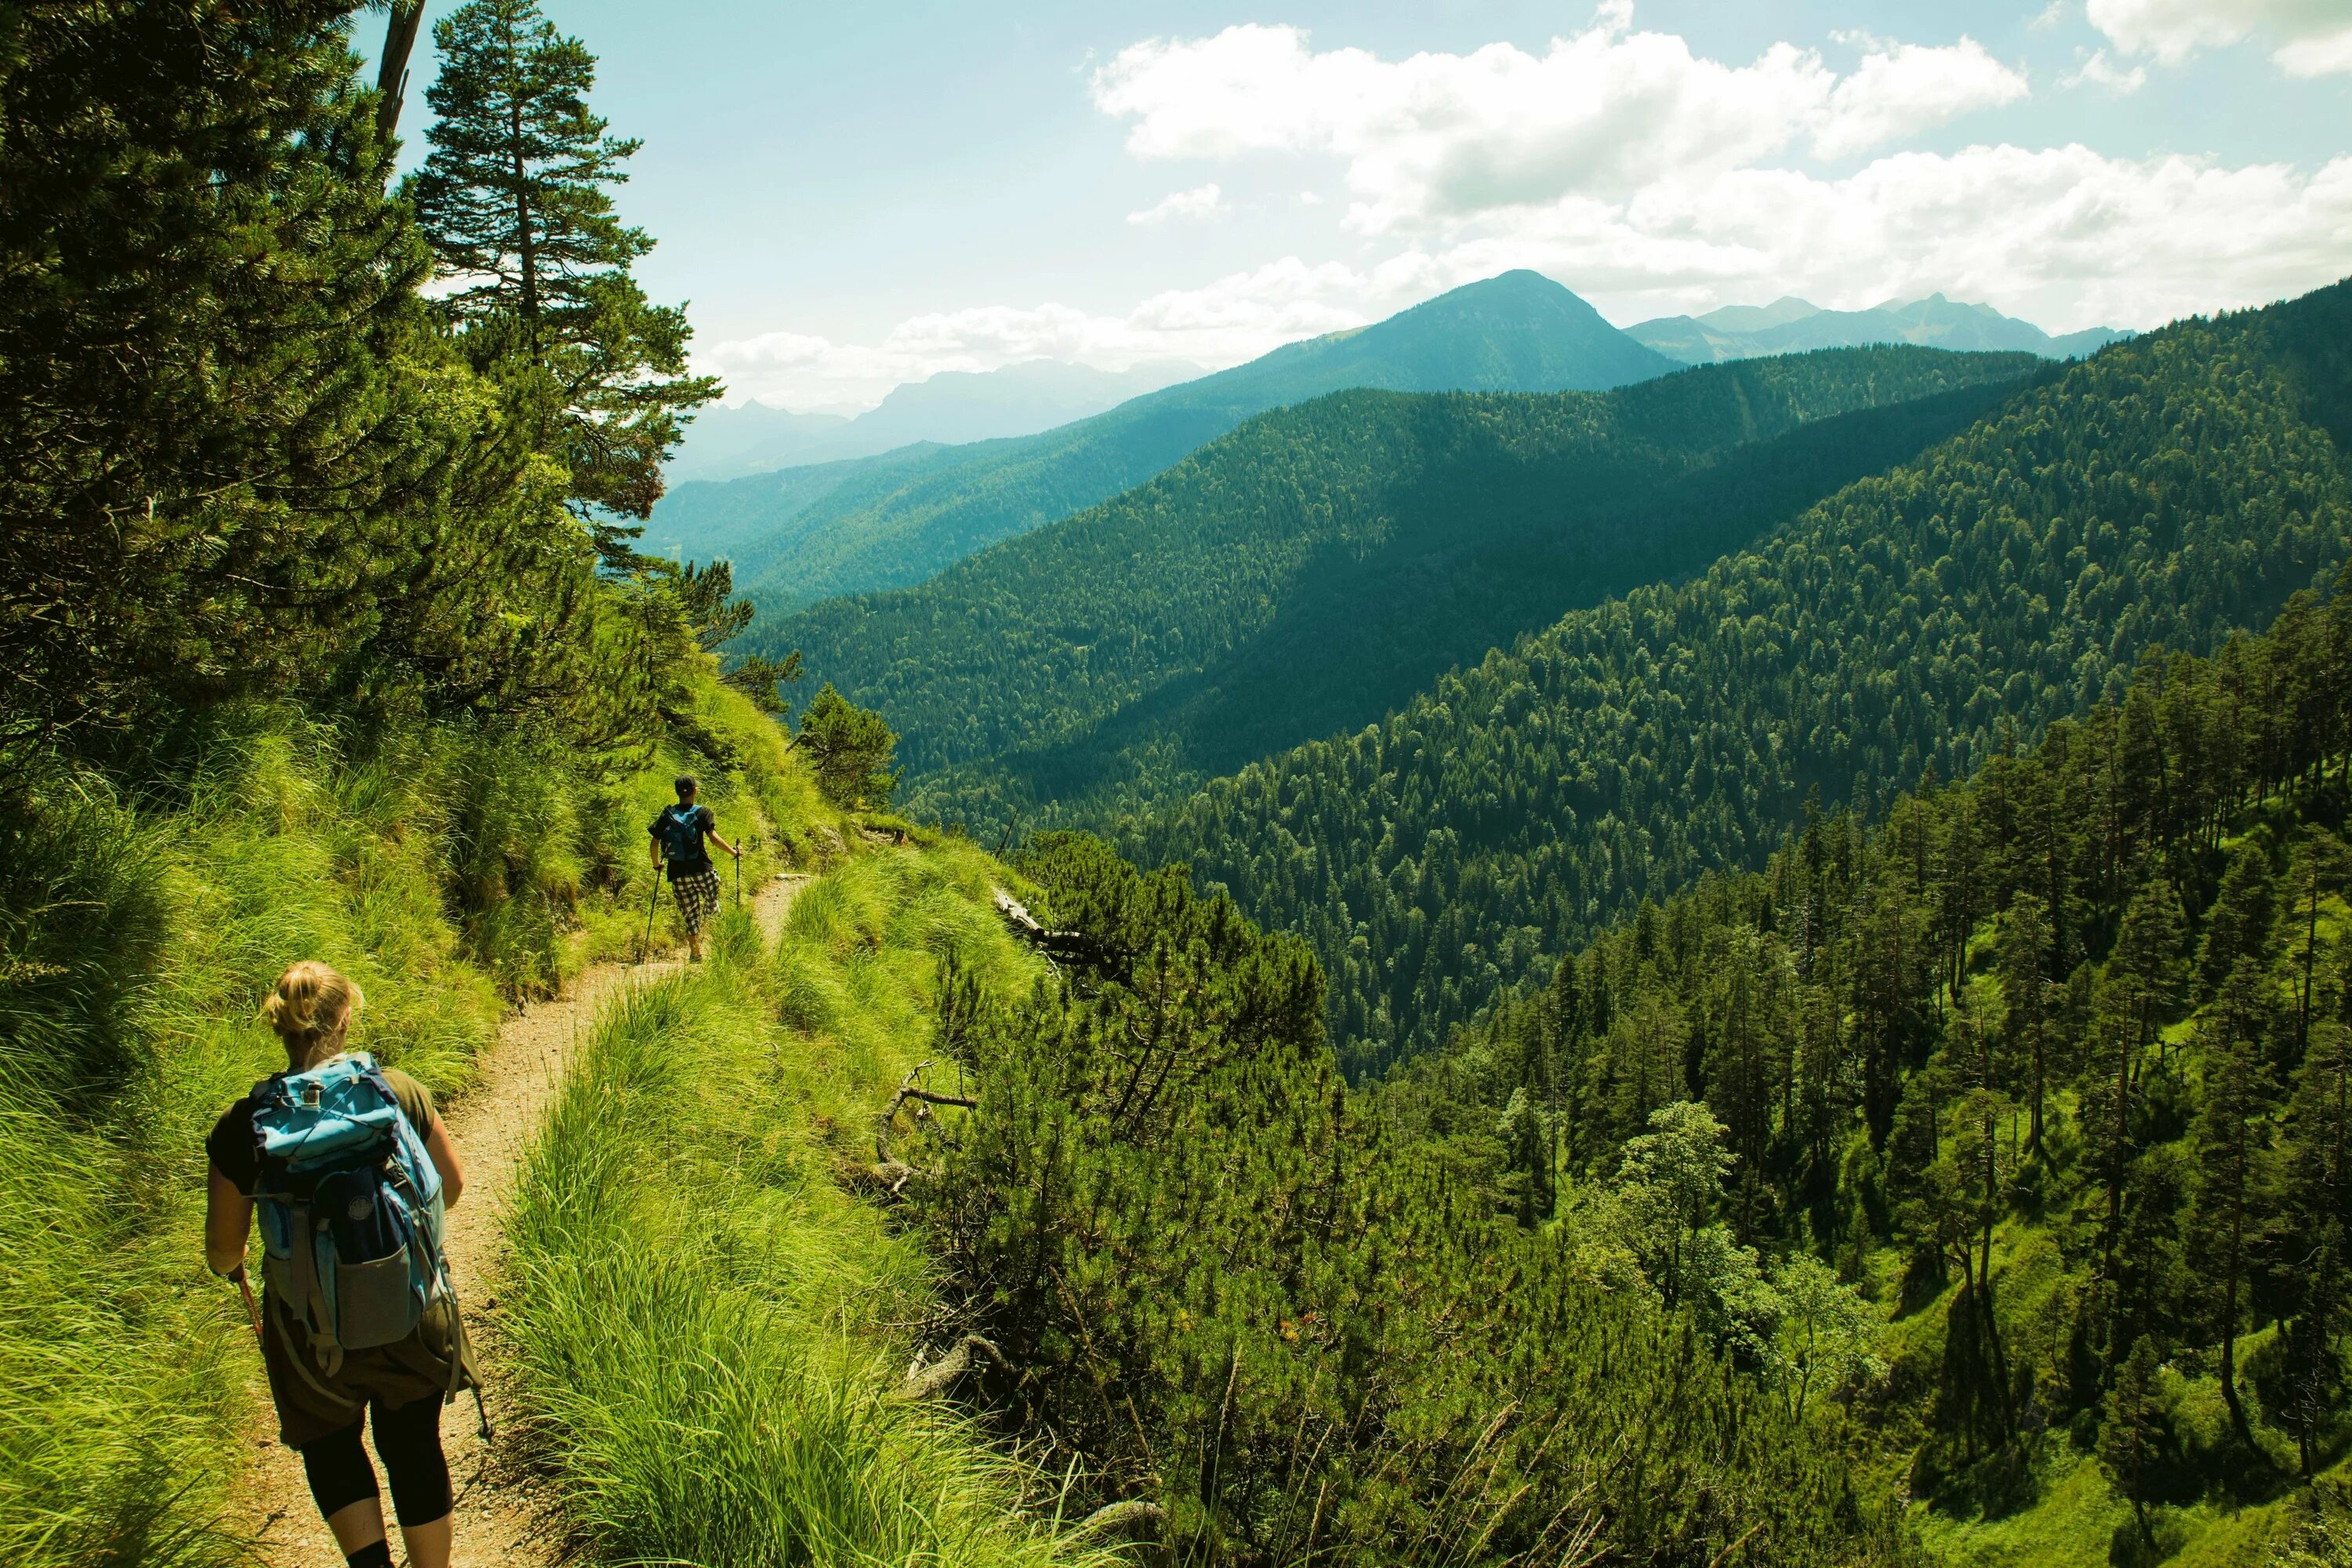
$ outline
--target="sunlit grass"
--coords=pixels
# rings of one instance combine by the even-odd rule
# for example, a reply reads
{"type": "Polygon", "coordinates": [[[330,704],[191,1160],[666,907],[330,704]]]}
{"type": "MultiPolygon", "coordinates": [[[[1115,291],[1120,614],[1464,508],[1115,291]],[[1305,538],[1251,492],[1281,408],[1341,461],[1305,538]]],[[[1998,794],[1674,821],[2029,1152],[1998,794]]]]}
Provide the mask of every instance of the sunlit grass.
{"type": "Polygon", "coordinates": [[[985,910],[986,864],[967,850],[866,858],[802,892],[774,954],[762,953],[748,920],[727,917],[709,966],[626,996],[602,1019],[520,1183],[513,1222],[507,1333],[520,1352],[534,1450],[560,1479],[563,1512],[593,1555],[608,1561],[747,1565],[799,1563],[1044,1565],[1089,1555],[1055,1532],[1051,1492],[950,1416],[893,1396],[934,1300],[924,1258],[835,1180],[842,1164],[870,1161],[873,1116],[928,1041],[929,989],[939,956],[950,951],[996,984],[1028,984],[1034,971],[985,910]]]}
{"type": "MultiPolygon", "coordinates": [[[[258,1369],[236,1293],[205,1275],[201,1260],[202,1137],[223,1106],[283,1061],[254,1015],[266,987],[289,961],[320,957],[356,977],[368,997],[353,1039],[444,1093],[462,1090],[509,998],[546,990],[594,958],[639,938],[649,880],[640,801],[666,794],[677,760],[664,757],[604,779],[509,738],[459,726],[393,734],[365,749],[279,708],[217,715],[188,773],[151,801],[125,801],[86,776],[48,780],[31,810],[0,827],[0,1562],[11,1568],[247,1563],[231,1504],[260,1398],[258,1369]]],[[[738,780],[703,765],[720,809],[752,823],[754,801],[808,807],[774,731],[728,697],[713,695],[714,726],[757,763],[738,780]]],[[[788,821],[773,839],[805,840],[808,824],[788,821]]]]}

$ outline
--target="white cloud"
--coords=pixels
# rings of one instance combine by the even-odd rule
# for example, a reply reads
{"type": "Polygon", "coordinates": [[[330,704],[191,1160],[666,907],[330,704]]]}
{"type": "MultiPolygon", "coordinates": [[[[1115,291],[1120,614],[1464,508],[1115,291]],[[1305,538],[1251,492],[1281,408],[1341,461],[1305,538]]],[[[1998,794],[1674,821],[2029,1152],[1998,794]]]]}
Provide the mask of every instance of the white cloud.
{"type": "Polygon", "coordinates": [[[1797,293],[1827,306],[1853,308],[1940,289],[2022,316],[2055,331],[2096,324],[2147,327],[2184,313],[2263,303],[2336,280],[2352,252],[2352,157],[2341,157],[2309,174],[2284,164],[2230,169],[2187,156],[2117,160],[2077,145],[2035,152],[2008,145],[1891,155],[1838,180],[1788,170],[1748,169],[1654,186],[1620,203],[1577,198],[1518,214],[1426,252],[1433,289],[1517,265],[1538,267],[1590,296],[1617,321],[1797,293]]]}
{"type": "Polygon", "coordinates": [[[1903,44],[1874,44],[1853,73],[1839,81],[1830,99],[1830,115],[1813,131],[1813,148],[1822,158],[1838,158],[1896,141],[1918,129],[1944,122],[1977,110],[2000,106],[2025,97],[2029,89],[2023,76],[2000,63],[1972,39],[1963,37],[1958,44],[1939,48],[1903,44]]]}
{"type": "Polygon", "coordinates": [[[1130,121],[1128,148],[1141,159],[1232,159],[1257,153],[1329,154],[1345,163],[1354,228],[1370,233],[1429,226],[1483,211],[1585,195],[1622,196],[1662,177],[1742,167],[1804,142],[1822,158],[1844,158],[2026,93],[2026,81],[1969,38],[1945,47],[1872,44],[1855,71],[1841,78],[1815,52],[1780,43],[1739,68],[1696,57],[1679,36],[1630,31],[1631,5],[1616,5],[1583,34],[1556,39],[1541,57],[1500,43],[1464,55],[1425,53],[1390,62],[1355,47],[1316,52],[1297,27],[1242,25],[1200,40],[1151,39],[1129,47],[1095,73],[1094,100],[1105,112],[1130,121]]]}
{"type": "MultiPolygon", "coordinates": [[[[1315,51],[1296,28],[1239,26],[1203,40],[1151,40],[1123,51],[1092,78],[1097,104],[1126,123],[1129,147],[1141,159],[1335,161],[1349,195],[1348,264],[1291,258],[1143,300],[1126,311],[992,305],[911,316],[869,343],[784,331],[710,345],[697,363],[728,378],[730,392],[805,407],[866,407],[899,382],[1045,356],[1114,368],[1171,356],[1220,368],[1297,339],[1358,325],[1509,267],[1532,267],[1565,282],[1619,321],[1793,294],[1848,309],[1943,289],[2062,331],[2093,325],[2149,327],[2181,314],[2263,303],[2336,280],[2352,262],[2352,154],[2314,168],[2282,163],[2233,167],[2194,156],[2114,157],[2079,144],[2037,150],[1988,142],[1944,152],[1885,150],[1922,128],[2024,96],[2024,79],[1970,40],[1932,49],[1851,36],[1833,40],[1859,62],[1843,73],[1787,43],[1738,68],[1695,57],[1682,38],[1635,31],[1622,0],[1540,57],[1507,46],[1389,62],[1360,50],[1315,51]]],[[[2135,91],[2148,69],[2100,49],[2079,57],[2065,83],[2135,91]]],[[[1207,183],[1133,214],[1138,224],[1223,210],[1223,189],[1207,183]]],[[[2187,0],[2097,0],[2147,18],[2187,12],[2187,0]]],[[[2155,53],[2159,34],[2144,30],[2110,47],[2155,53]]],[[[2296,0],[2248,0],[2277,13],[2296,0]]]]}
{"type": "Polygon", "coordinates": [[[2068,11],[2068,0],[2052,0],[2050,4],[2028,24],[2029,29],[2037,32],[2052,31],[2064,21],[2068,11]]]}
{"type": "Polygon", "coordinates": [[[1126,222],[1137,226],[1157,226],[1173,219],[1199,220],[1227,210],[1218,184],[1213,182],[1191,189],[1172,192],[1150,207],[1129,212],[1126,222]]]}
{"type": "Polygon", "coordinates": [[[2153,56],[2160,64],[2178,65],[2202,48],[2231,46],[2258,33],[2274,44],[2273,58],[2287,75],[2302,77],[2352,71],[2352,19],[2342,0],[2087,0],[2088,21],[2121,49],[2153,56]]]}
{"type": "Polygon", "coordinates": [[[2147,83],[2147,72],[2144,66],[2134,66],[2127,69],[2118,69],[2108,58],[2106,51],[2103,48],[2090,52],[2074,71],[2061,79],[2061,85],[2071,88],[2088,85],[2105,88],[2120,94],[2128,95],[2140,89],[2147,83]]]}

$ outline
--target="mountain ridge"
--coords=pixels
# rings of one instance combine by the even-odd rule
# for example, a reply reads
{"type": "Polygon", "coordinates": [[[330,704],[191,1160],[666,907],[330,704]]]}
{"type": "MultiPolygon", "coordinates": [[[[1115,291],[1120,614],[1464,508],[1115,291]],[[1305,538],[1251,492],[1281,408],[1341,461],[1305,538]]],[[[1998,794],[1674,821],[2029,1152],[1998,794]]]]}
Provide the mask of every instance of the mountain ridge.
{"type": "Polygon", "coordinates": [[[972,818],[1002,811],[1071,821],[1074,798],[1143,787],[1164,794],[1307,740],[1372,722],[1440,675],[1611,591],[1695,570],[1854,478],[1911,455],[1964,426],[2037,366],[2030,356],[1963,356],[1908,347],[1843,351],[1700,368],[1603,393],[1506,395],[1346,392],[1255,416],[1150,482],[1087,511],[992,547],[915,588],[829,601],[776,625],[772,637],[801,650],[811,679],[829,681],[899,728],[917,806],[972,818]]]}
{"type": "Polygon", "coordinates": [[[1144,395],[1071,426],[946,457],[872,458],[814,499],[776,499],[779,482],[765,475],[724,487],[681,485],[656,508],[648,536],[682,539],[690,555],[715,526],[738,543],[735,580],[772,613],[842,594],[909,585],[991,543],[1083,510],[1150,478],[1256,413],[1358,385],[1404,391],[1550,391],[1606,388],[1673,372],[1678,363],[1626,337],[1568,289],[1540,275],[1519,269],[1458,289],[1364,327],[1284,346],[1244,364],[1144,395]],[[758,542],[767,523],[782,546],[771,552],[758,542]]]}
{"type": "Polygon", "coordinates": [[[1789,295],[1763,306],[1727,306],[1701,314],[1654,318],[1623,329],[1629,336],[1688,363],[1706,363],[1779,353],[1885,342],[1901,342],[1965,351],[2018,351],[2054,359],[2079,358],[2132,334],[2103,326],[2053,336],[2030,321],[2007,316],[1987,304],[1950,300],[1939,291],[1906,303],[1891,300],[1853,312],[1825,310],[1789,295]]]}
{"type": "Polygon", "coordinates": [[[1202,374],[1200,366],[1171,360],[1151,361],[1118,372],[1047,358],[1033,358],[983,372],[945,371],[894,387],[877,405],[859,414],[800,413],[755,402],[710,408],[698,415],[665,471],[672,483],[726,481],[790,468],[873,457],[916,444],[956,445],[1038,433],[1108,409],[1124,401],[1202,374]]]}

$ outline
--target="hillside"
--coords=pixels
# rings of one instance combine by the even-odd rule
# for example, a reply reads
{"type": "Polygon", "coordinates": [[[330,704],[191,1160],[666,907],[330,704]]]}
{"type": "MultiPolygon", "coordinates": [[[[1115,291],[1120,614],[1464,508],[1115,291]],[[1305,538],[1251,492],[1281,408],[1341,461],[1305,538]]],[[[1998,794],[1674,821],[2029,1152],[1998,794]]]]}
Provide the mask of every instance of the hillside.
{"type": "Polygon", "coordinates": [[[1671,357],[1691,363],[1708,363],[1765,355],[1877,343],[1906,343],[1969,352],[2023,352],[2052,359],[2084,357],[2131,334],[2107,328],[2095,328],[2053,336],[2032,323],[2006,316],[1986,305],[1950,300],[1939,293],[1906,304],[1893,301],[1858,311],[1823,310],[1801,300],[1785,298],[1765,307],[1725,307],[1702,315],[1657,318],[1626,328],[1626,334],[1671,357]]]}
{"type": "Polygon", "coordinates": [[[1257,417],[1146,484],[1093,510],[984,552],[916,589],[832,602],[777,624],[772,636],[802,650],[812,676],[882,711],[908,737],[902,752],[919,805],[982,824],[1059,801],[1068,820],[1093,796],[1146,791],[1158,799],[1295,744],[1376,721],[1444,671],[1614,592],[1696,570],[1860,476],[1891,466],[1969,425],[2031,368],[2032,361],[1878,349],[1691,372],[1611,392],[1529,396],[1346,393],[1257,417]]]}
{"type": "Polygon", "coordinates": [[[2298,1528],[2352,1521],[2340,1335],[2347,1325],[2347,1079],[2352,1071],[2352,858],[2342,846],[2352,749],[2352,575],[2324,606],[2300,598],[2266,636],[2144,665],[2122,701],[2053,725],[2037,748],[1993,758],[1970,784],[1895,799],[1869,823],[1838,812],[1789,836],[1762,873],[1724,876],[1613,925],[1538,986],[1387,1086],[1401,1121],[1473,1104],[1518,1133],[1496,1151],[1528,1225],[1631,1241],[1638,1272],[1793,1374],[1811,1349],[1816,1397],[1845,1395],[1878,1474],[1903,1476],[1937,1561],[2089,1568],[2165,1560],[2221,1564],[2281,1560],[2298,1528]],[[1660,1122],[1698,1127],[1723,1173],[1679,1218],[1692,1266],[1678,1271],[1619,1204],[1622,1168],[1660,1122]],[[1782,1285],[1761,1314],[1747,1276],[1759,1266],[1782,1285]]]}
{"type": "Polygon", "coordinates": [[[2145,648],[2205,649],[2231,627],[2262,624],[2296,590],[2328,580],[2352,541],[2352,284],[2263,310],[2183,322],[2110,349],[2016,396],[1966,433],[1888,473],[1856,483],[1690,584],[1647,587],[1587,611],[1442,683],[1381,724],[1249,767],[1174,810],[1125,826],[1122,840],[1148,861],[1182,860],[1266,924],[1305,933],[1331,975],[1330,1026],[1352,1066],[1366,1069],[1437,1044],[1450,1029],[1620,911],[1686,887],[1704,871],[1757,865],[1811,792],[1872,809],[1933,763],[1945,777],[1966,776],[2011,732],[2024,737],[2113,693],[2145,648]]]}
{"type": "Polygon", "coordinates": [[[709,556],[705,525],[725,520],[740,584],[771,611],[845,594],[912,584],[992,543],[1073,513],[1144,481],[1255,414],[1351,387],[1410,391],[1548,391],[1607,388],[1667,373],[1675,363],[1625,338],[1569,290],[1531,272],[1514,272],[1452,291],[1370,327],[1288,345],[1243,365],[1131,400],[1103,415],[1031,437],[991,442],[906,462],[893,455],[862,461],[846,482],[819,498],[772,500],[779,482],[764,475],[720,486],[682,485],[656,508],[654,528],[686,541],[689,556],[709,556]],[[765,517],[774,525],[765,533],[751,520],[765,517]]]}

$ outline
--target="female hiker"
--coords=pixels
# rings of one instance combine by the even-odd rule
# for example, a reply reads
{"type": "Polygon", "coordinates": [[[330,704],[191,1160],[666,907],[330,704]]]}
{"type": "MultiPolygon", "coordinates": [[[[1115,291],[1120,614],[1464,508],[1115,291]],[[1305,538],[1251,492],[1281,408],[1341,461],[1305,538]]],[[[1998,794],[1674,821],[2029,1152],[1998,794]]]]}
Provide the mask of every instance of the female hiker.
{"type": "Polygon", "coordinates": [[[720,903],[719,879],[704,846],[706,838],[740,860],[742,850],[718,834],[710,808],[697,805],[698,781],[691,775],[679,775],[674,782],[677,804],[663,810],[649,826],[653,863],[657,868],[665,863],[688,937],[691,962],[702,960],[701,932],[706,922],[720,903]]]}
{"type": "Polygon", "coordinates": [[[413,1568],[447,1568],[453,1545],[453,1497],[438,1426],[444,1396],[474,1384],[457,1305],[439,1261],[440,1211],[459,1199],[464,1172],[427,1089],[405,1074],[344,1053],[349,1027],[363,999],[358,986],[325,963],[305,961],[288,968],[263,1005],[263,1016],[283,1041],[289,1065],[229,1108],[205,1140],[210,1163],[205,1250],[213,1272],[241,1282],[257,1194],[265,1212],[265,1294],[259,1337],[282,1441],[299,1454],[312,1496],[346,1561],[355,1568],[392,1568],[376,1479],[361,1438],[369,1417],[413,1568]],[[391,1230],[397,1254],[370,1265],[362,1233],[391,1230]],[[333,1297],[317,1289],[320,1273],[332,1273],[333,1297]],[[427,1260],[430,1271],[410,1274],[411,1256],[427,1260]]]}

